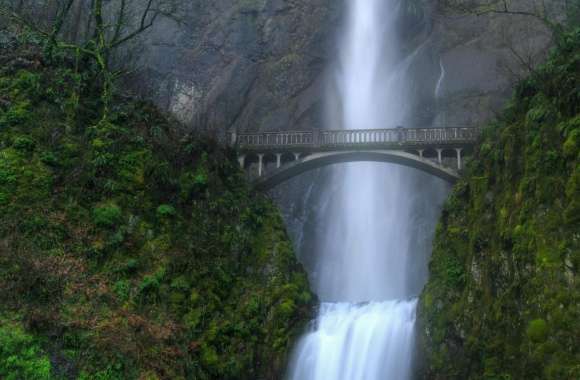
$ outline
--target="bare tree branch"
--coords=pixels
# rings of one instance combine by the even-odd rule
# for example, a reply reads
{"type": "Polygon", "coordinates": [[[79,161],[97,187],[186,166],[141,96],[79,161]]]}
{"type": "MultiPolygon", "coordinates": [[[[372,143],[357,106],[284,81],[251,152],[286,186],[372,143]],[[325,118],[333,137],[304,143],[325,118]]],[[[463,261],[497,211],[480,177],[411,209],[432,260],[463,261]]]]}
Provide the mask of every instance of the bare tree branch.
{"type": "Polygon", "coordinates": [[[475,0],[443,0],[442,3],[445,8],[453,11],[480,16],[489,14],[512,15],[516,15],[530,17],[537,19],[553,30],[555,29],[556,25],[554,21],[550,20],[545,3],[543,3],[543,7],[538,8],[534,2],[529,3],[533,8],[533,10],[514,9],[511,2],[507,0],[489,0],[485,1],[475,0]]]}
{"type": "Polygon", "coordinates": [[[160,16],[172,17],[176,9],[175,4],[176,0],[145,0],[144,6],[140,8],[141,0],[91,0],[89,4],[87,18],[82,20],[71,20],[73,5],[86,8],[87,4],[82,0],[56,0],[56,7],[51,10],[54,14],[54,19],[48,17],[48,27],[43,26],[31,17],[27,17],[20,2],[15,10],[12,6],[15,0],[0,0],[0,16],[3,16],[45,38],[48,42],[48,55],[54,49],[73,50],[84,55],[97,66],[102,87],[103,119],[107,118],[113,91],[113,81],[117,78],[121,71],[111,71],[111,53],[124,44],[134,39],[153,26],[160,16]],[[77,41],[71,38],[67,39],[61,33],[67,23],[86,23],[86,34],[84,39],[77,41]],[[167,4],[174,5],[167,8],[167,4]]]}
{"type": "Polygon", "coordinates": [[[52,37],[51,39],[56,39],[56,37],[60,32],[63,26],[75,0],[67,0],[62,10],[57,9],[56,21],[55,22],[51,33],[52,37]]]}
{"type": "Polygon", "coordinates": [[[126,0],[119,0],[121,1],[117,17],[118,22],[116,24],[114,33],[112,38],[113,44],[117,41],[119,40],[122,29],[123,23],[118,21],[121,21],[125,19],[126,5],[126,0]]]}

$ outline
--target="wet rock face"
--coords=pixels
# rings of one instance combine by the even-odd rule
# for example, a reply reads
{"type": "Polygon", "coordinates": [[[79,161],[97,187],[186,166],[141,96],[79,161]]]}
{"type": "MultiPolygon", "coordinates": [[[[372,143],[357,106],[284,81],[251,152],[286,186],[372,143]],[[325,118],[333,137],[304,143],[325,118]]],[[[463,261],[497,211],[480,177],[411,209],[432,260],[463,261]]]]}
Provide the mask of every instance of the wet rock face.
{"type": "Polygon", "coordinates": [[[221,132],[225,129],[254,130],[302,129],[321,126],[321,97],[324,71],[329,48],[341,3],[334,0],[202,0],[188,3],[182,11],[180,25],[171,20],[162,20],[149,32],[138,63],[143,69],[130,85],[151,98],[163,108],[172,112],[182,121],[190,125],[199,125],[221,132]]]}
{"type": "MultiPolygon", "coordinates": [[[[140,74],[130,80],[130,86],[154,100],[162,108],[171,112],[187,125],[209,129],[220,134],[228,130],[292,130],[324,127],[323,98],[327,65],[336,52],[334,43],[340,23],[342,0],[200,0],[193,2],[183,2],[178,23],[168,19],[159,20],[146,36],[144,47],[139,56],[140,74]]],[[[515,82],[527,75],[530,69],[543,61],[551,40],[550,32],[542,22],[532,17],[495,14],[476,16],[445,9],[442,0],[425,2],[420,17],[406,16],[401,21],[403,47],[409,55],[408,69],[413,116],[406,124],[411,126],[450,125],[480,125],[495,116],[505,103],[515,82]]],[[[526,9],[529,0],[515,0],[510,3],[517,9],[526,9]]]]}
{"type": "MultiPolygon", "coordinates": [[[[436,111],[434,123],[441,125],[480,125],[493,118],[506,102],[516,82],[529,75],[531,69],[545,60],[547,52],[552,42],[551,33],[544,23],[534,17],[522,15],[489,14],[477,16],[449,10],[445,8],[440,0],[432,16],[434,21],[432,34],[434,54],[433,70],[439,73],[434,93],[436,98],[436,111]]],[[[511,2],[512,9],[528,11],[533,2],[528,0],[516,0],[511,2]]]]}

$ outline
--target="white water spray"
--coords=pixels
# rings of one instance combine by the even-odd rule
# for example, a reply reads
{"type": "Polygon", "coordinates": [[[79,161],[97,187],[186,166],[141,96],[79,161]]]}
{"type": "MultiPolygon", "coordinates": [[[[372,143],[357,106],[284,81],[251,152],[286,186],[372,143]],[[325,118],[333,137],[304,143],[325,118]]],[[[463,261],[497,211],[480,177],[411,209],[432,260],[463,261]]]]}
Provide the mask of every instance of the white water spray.
{"type": "Polygon", "coordinates": [[[442,87],[444,80],[445,80],[446,72],[445,68],[443,64],[443,60],[441,57],[439,63],[441,73],[436,85],[435,92],[435,98],[437,99],[441,97],[442,87]]]}
{"type": "MultiPolygon", "coordinates": [[[[298,346],[291,364],[289,378],[293,380],[405,380],[411,378],[416,304],[413,293],[421,279],[410,274],[410,260],[425,260],[424,256],[414,257],[412,218],[413,205],[412,170],[392,165],[372,163],[354,163],[333,168],[332,196],[325,211],[323,234],[318,240],[318,261],[314,279],[316,291],[323,302],[311,331],[304,336],[298,346]]],[[[399,55],[396,25],[400,4],[400,0],[347,0],[347,26],[341,42],[334,87],[338,92],[340,119],[344,129],[372,129],[393,127],[403,124],[408,116],[406,96],[408,86],[405,59],[399,55]]]]}

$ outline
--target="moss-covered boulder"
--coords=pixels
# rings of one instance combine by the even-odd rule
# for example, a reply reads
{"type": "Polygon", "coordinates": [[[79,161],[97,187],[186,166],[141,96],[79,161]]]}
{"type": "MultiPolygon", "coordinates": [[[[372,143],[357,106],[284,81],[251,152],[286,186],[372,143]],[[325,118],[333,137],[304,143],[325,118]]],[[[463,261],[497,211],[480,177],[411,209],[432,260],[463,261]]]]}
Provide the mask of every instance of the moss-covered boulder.
{"type": "Polygon", "coordinates": [[[93,86],[92,71],[83,69],[83,63],[66,57],[47,63],[37,46],[14,43],[0,52],[0,230],[0,379],[280,379],[293,340],[309,317],[313,301],[305,272],[295,258],[280,215],[270,201],[250,191],[236,162],[236,155],[213,140],[179,133],[179,126],[142,102],[119,97],[109,119],[101,120],[99,90],[93,86]]]}
{"type": "Polygon", "coordinates": [[[427,357],[425,379],[580,379],[580,285],[578,276],[580,261],[580,30],[564,36],[548,62],[517,87],[514,97],[504,114],[497,122],[487,128],[463,179],[457,184],[445,207],[437,229],[431,266],[431,277],[421,298],[420,313],[424,329],[423,342],[427,357]]]}

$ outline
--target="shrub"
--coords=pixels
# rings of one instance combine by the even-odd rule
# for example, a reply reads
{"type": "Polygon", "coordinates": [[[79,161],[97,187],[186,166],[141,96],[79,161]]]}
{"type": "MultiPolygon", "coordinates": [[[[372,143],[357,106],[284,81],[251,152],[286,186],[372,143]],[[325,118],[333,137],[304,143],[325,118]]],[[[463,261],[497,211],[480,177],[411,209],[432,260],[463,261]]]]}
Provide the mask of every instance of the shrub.
{"type": "Polygon", "coordinates": [[[530,321],[527,328],[526,333],[528,337],[532,342],[537,343],[541,343],[545,341],[547,337],[548,329],[547,322],[543,319],[535,319],[530,321]]]}
{"type": "Polygon", "coordinates": [[[0,378],[7,380],[18,380],[22,379],[31,380],[39,380],[50,379],[51,366],[48,358],[44,355],[32,336],[26,334],[21,327],[13,323],[4,321],[0,319],[0,378]]]}
{"type": "Polygon", "coordinates": [[[161,218],[165,218],[173,216],[177,213],[174,207],[170,205],[164,204],[160,205],[157,209],[157,216],[161,218]]]}
{"type": "Polygon", "coordinates": [[[15,138],[14,143],[14,148],[20,151],[25,152],[32,152],[34,149],[36,144],[35,143],[31,138],[24,136],[19,137],[15,138]]]}
{"type": "Polygon", "coordinates": [[[112,203],[108,203],[100,206],[95,207],[93,211],[93,220],[94,224],[100,227],[106,227],[108,228],[113,227],[120,222],[122,216],[122,212],[120,208],[116,205],[112,203]]]}

